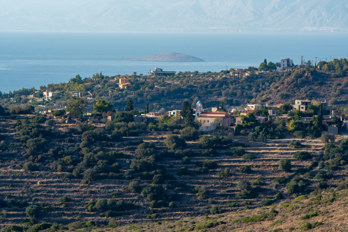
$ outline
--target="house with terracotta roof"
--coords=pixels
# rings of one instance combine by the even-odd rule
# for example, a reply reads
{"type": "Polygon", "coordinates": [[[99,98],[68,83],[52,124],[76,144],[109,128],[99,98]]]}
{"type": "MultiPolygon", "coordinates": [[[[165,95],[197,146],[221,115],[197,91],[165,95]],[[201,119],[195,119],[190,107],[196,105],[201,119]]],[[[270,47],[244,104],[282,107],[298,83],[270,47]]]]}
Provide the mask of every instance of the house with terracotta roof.
{"type": "Polygon", "coordinates": [[[131,82],[130,84],[126,78],[120,78],[119,81],[119,88],[122,89],[127,89],[131,87],[131,82]]]}
{"type": "Polygon", "coordinates": [[[207,132],[209,131],[213,131],[218,127],[222,127],[226,128],[232,125],[233,121],[233,118],[226,112],[201,112],[199,116],[196,117],[196,119],[200,124],[201,125],[199,129],[201,131],[207,132]]]}
{"type": "Polygon", "coordinates": [[[196,104],[195,114],[195,118],[200,124],[199,132],[200,131],[206,132],[213,131],[218,127],[224,127],[226,128],[232,125],[233,121],[233,119],[228,112],[205,112],[201,101],[197,101],[196,104]]]}

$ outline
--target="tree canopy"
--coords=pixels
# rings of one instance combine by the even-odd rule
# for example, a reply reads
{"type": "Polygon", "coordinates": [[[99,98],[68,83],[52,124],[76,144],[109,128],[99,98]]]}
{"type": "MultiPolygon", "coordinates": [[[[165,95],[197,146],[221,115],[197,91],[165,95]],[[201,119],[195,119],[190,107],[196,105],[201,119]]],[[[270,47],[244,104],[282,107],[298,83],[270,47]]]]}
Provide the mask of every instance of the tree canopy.
{"type": "Polygon", "coordinates": [[[93,113],[100,113],[107,112],[112,110],[112,106],[111,103],[106,101],[102,99],[98,99],[100,100],[97,100],[96,104],[93,104],[93,113]]]}
{"type": "Polygon", "coordinates": [[[181,115],[183,118],[186,126],[194,126],[194,120],[193,111],[190,104],[186,101],[183,102],[183,106],[182,110],[181,115]]]}
{"type": "Polygon", "coordinates": [[[86,107],[87,106],[86,101],[81,98],[76,97],[72,97],[68,102],[67,104],[66,111],[69,112],[71,117],[76,118],[82,118],[84,111],[86,107]]]}

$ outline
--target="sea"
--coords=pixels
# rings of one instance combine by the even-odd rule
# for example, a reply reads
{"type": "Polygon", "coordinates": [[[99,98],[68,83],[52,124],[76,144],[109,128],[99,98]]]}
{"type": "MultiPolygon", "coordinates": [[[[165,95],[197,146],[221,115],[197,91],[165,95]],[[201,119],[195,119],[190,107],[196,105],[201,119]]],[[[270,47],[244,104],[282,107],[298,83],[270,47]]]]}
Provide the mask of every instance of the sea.
{"type": "Polygon", "coordinates": [[[157,67],[170,71],[183,72],[188,71],[209,72],[217,72],[234,68],[246,68],[250,66],[258,67],[264,59],[274,62],[278,62],[284,58],[291,58],[295,64],[300,64],[302,56],[305,61],[309,60],[313,63],[348,57],[348,34],[320,33],[284,34],[158,34],[124,34],[90,33],[2,33],[0,35],[0,92],[7,92],[24,88],[38,88],[47,84],[67,82],[78,74],[83,78],[91,77],[95,72],[110,76],[121,74],[142,74],[146,75],[157,67]],[[145,57],[168,52],[176,52],[200,58],[205,62],[163,62],[131,61],[126,59],[145,57]]]}

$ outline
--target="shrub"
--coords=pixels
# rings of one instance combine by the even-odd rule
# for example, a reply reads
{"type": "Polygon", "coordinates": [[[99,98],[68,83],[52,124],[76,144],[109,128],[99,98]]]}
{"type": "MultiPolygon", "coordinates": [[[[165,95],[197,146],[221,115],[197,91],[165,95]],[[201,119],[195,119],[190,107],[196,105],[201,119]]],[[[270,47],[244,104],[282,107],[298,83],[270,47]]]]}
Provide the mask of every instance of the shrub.
{"type": "Polygon", "coordinates": [[[39,170],[38,166],[35,164],[31,162],[25,162],[23,166],[23,169],[26,171],[35,171],[39,170]]]}
{"type": "Polygon", "coordinates": [[[288,147],[295,148],[300,148],[304,146],[298,141],[294,140],[295,141],[291,141],[288,146],[288,147]]]}
{"type": "Polygon", "coordinates": [[[194,189],[194,194],[195,192],[198,198],[199,199],[201,200],[206,199],[207,195],[207,192],[205,187],[203,186],[196,186],[194,189]]]}
{"type": "Polygon", "coordinates": [[[321,211],[317,210],[316,211],[309,213],[303,216],[302,215],[300,219],[303,220],[311,218],[319,215],[320,213],[321,215],[321,211]]]}
{"type": "Polygon", "coordinates": [[[110,214],[113,214],[113,211],[120,212],[131,210],[137,207],[133,204],[122,200],[117,200],[112,198],[107,200],[105,199],[100,199],[87,201],[85,206],[89,212],[104,212],[111,211],[107,213],[111,216],[110,214]]]}
{"type": "Polygon", "coordinates": [[[266,206],[270,205],[275,201],[272,199],[264,199],[260,201],[260,203],[262,206],[266,206]]]}
{"type": "Polygon", "coordinates": [[[240,169],[241,173],[251,173],[252,171],[251,166],[241,166],[240,169]]]}
{"type": "Polygon", "coordinates": [[[93,169],[91,168],[86,170],[85,170],[83,174],[83,178],[85,183],[90,183],[92,181],[96,180],[98,176],[97,172],[93,169]]]}
{"type": "Polygon", "coordinates": [[[21,232],[25,231],[25,228],[20,226],[13,225],[9,225],[4,227],[1,229],[1,232],[21,232]]]}
{"type": "Polygon", "coordinates": [[[284,177],[275,177],[274,180],[276,182],[279,184],[285,184],[287,182],[288,178],[284,177]]]}
{"type": "Polygon", "coordinates": [[[247,153],[241,156],[243,157],[241,158],[249,160],[254,159],[257,157],[255,155],[250,153],[247,153]]]}
{"type": "Polygon", "coordinates": [[[184,139],[180,138],[177,136],[173,135],[169,135],[165,140],[164,142],[169,150],[173,150],[182,149],[185,147],[186,147],[186,143],[184,139]]]}
{"type": "Polygon", "coordinates": [[[325,143],[334,143],[335,141],[335,136],[331,134],[323,134],[321,137],[321,141],[325,143]]]}
{"type": "Polygon", "coordinates": [[[312,158],[312,157],[311,153],[302,151],[298,152],[296,152],[293,156],[293,158],[300,160],[307,160],[312,158]]]}
{"type": "Polygon", "coordinates": [[[299,228],[304,231],[312,229],[321,225],[323,225],[323,223],[321,222],[315,222],[311,223],[307,223],[299,228]]]}
{"type": "Polygon", "coordinates": [[[149,201],[152,201],[157,200],[155,201],[162,200],[167,200],[168,195],[166,193],[163,187],[162,186],[154,185],[149,185],[151,186],[147,186],[142,189],[141,194],[144,197],[149,201]]]}
{"type": "Polygon", "coordinates": [[[52,113],[54,116],[61,116],[65,115],[66,111],[65,113],[65,110],[57,110],[52,113]]]}
{"type": "Polygon", "coordinates": [[[155,154],[156,153],[156,149],[154,144],[152,143],[142,143],[138,145],[136,151],[135,149],[135,154],[137,158],[142,158],[150,156],[155,154]]]}
{"type": "Polygon", "coordinates": [[[288,159],[283,159],[279,161],[279,170],[287,172],[290,172],[291,170],[291,161],[288,159]]]}
{"type": "Polygon", "coordinates": [[[42,211],[41,207],[38,205],[30,205],[32,206],[28,206],[25,210],[26,216],[33,220],[37,219],[40,215],[42,211]]]}
{"type": "Polygon", "coordinates": [[[52,226],[52,224],[43,222],[44,223],[37,224],[28,229],[26,232],[35,232],[42,231],[48,229],[52,226]]]}
{"type": "Polygon", "coordinates": [[[250,183],[251,182],[246,181],[242,181],[238,183],[239,193],[237,195],[238,197],[243,198],[252,198],[254,196],[253,189],[250,183]]]}
{"type": "Polygon", "coordinates": [[[215,205],[212,205],[209,211],[211,215],[212,214],[216,214],[220,213],[220,209],[215,205]]]}
{"type": "Polygon", "coordinates": [[[218,167],[218,164],[214,161],[204,160],[206,161],[204,161],[199,164],[198,165],[203,168],[212,169],[214,169],[218,167]]]}
{"type": "Polygon", "coordinates": [[[217,175],[220,177],[228,177],[232,175],[232,171],[228,168],[227,167],[222,171],[220,171],[217,175]]]}
{"type": "Polygon", "coordinates": [[[197,129],[196,129],[193,127],[185,127],[185,128],[181,130],[180,134],[181,138],[185,139],[186,140],[194,140],[198,138],[199,137],[199,133],[198,133],[197,129]]]}
{"type": "Polygon", "coordinates": [[[68,197],[66,196],[62,196],[64,197],[59,198],[59,202],[60,204],[64,204],[71,201],[72,200],[68,197]]]}
{"type": "Polygon", "coordinates": [[[133,192],[134,193],[140,193],[140,192],[142,188],[142,186],[141,186],[139,181],[133,180],[135,181],[131,181],[128,186],[129,191],[133,192]]]}
{"type": "Polygon", "coordinates": [[[286,186],[289,193],[289,194],[304,193],[308,185],[308,181],[302,178],[296,177],[292,179],[286,186]]]}
{"type": "Polygon", "coordinates": [[[246,151],[244,149],[238,148],[234,148],[230,149],[227,153],[227,155],[229,155],[235,157],[240,157],[244,155],[245,153],[246,155],[246,151]]]}

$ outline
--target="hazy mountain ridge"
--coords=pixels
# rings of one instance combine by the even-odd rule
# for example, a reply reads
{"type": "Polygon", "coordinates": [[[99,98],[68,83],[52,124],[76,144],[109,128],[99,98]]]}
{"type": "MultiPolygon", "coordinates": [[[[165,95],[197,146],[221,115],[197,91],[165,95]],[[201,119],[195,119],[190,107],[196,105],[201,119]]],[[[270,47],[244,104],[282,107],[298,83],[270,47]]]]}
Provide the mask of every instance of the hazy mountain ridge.
{"type": "Polygon", "coordinates": [[[153,0],[150,5],[148,1],[137,2],[137,4],[115,2],[108,0],[97,2],[89,0],[85,1],[78,0],[73,2],[64,0],[57,3],[48,4],[41,0],[36,0],[36,4],[27,4],[17,0],[18,4],[4,4],[1,15],[8,19],[0,24],[0,30],[28,30],[30,25],[35,25],[34,31],[98,31],[121,32],[204,32],[210,31],[227,32],[290,31],[296,32],[301,31],[348,31],[348,2],[344,0],[338,0],[334,2],[329,0],[315,1],[303,1],[297,0],[290,2],[284,0],[262,1],[249,0],[245,1],[235,0],[226,0],[216,1],[208,0],[182,1],[165,1],[153,0]],[[20,17],[12,16],[20,13],[20,17]]]}

